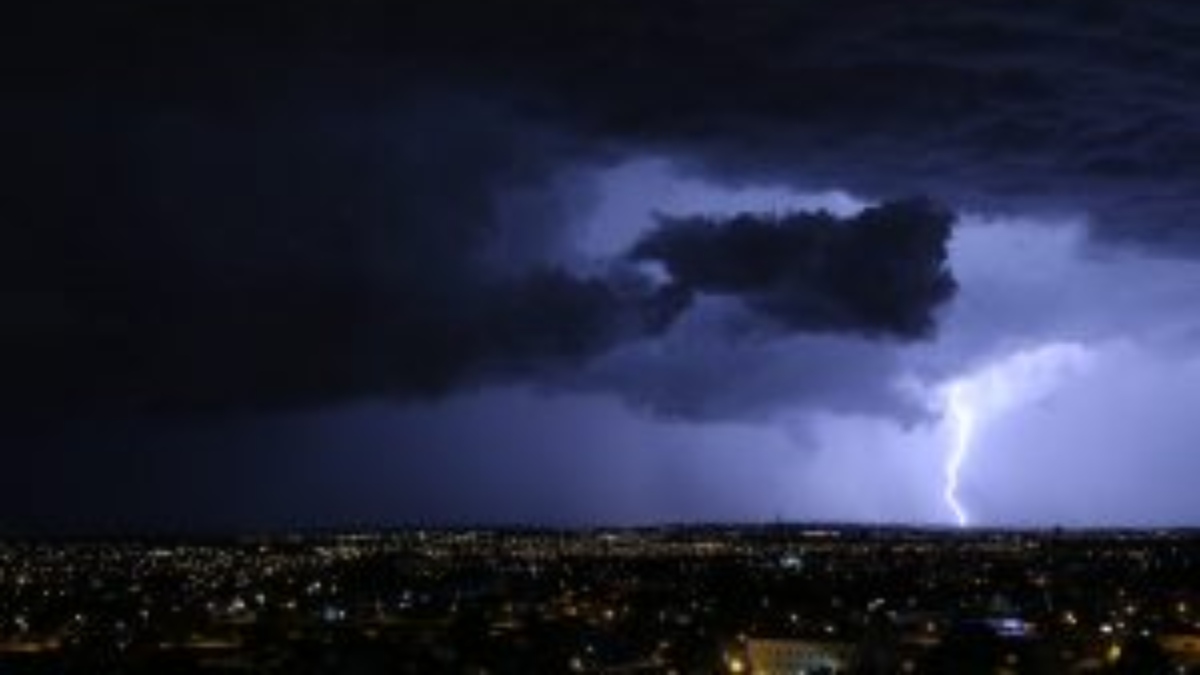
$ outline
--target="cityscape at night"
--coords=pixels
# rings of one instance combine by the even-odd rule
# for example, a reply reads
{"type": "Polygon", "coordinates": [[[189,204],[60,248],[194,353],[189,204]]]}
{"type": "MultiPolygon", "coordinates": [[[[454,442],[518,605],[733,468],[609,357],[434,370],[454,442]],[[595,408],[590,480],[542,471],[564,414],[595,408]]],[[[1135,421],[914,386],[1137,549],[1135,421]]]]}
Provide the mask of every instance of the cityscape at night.
{"type": "Polygon", "coordinates": [[[6,541],[0,549],[0,673],[762,673],[1200,673],[1200,534],[1181,531],[966,531],[856,527],[776,526],[567,530],[459,529],[187,540],[6,541]]]}
{"type": "Polygon", "coordinates": [[[963,675],[1200,673],[1200,0],[11,0],[0,11],[0,675],[355,674],[963,675]]]}

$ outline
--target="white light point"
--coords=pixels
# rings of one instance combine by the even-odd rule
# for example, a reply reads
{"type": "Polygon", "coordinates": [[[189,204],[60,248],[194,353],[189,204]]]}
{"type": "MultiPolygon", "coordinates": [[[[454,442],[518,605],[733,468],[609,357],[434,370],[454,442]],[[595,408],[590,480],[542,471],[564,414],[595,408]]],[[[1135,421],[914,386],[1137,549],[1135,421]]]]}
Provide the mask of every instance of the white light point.
{"type": "Polygon", "coordinates": [[[971,525],[971,517],[958,495],[962,469],[968,459],[983,424],[1006,412],[1049,395],[1068,376],[1082,372],[1094,360],[1094,352],[1079,343],[1056,342],[1018,351],[944,384],[938,391],[949,448],[944,467],[943,500],[959,528],[971,525]]]}

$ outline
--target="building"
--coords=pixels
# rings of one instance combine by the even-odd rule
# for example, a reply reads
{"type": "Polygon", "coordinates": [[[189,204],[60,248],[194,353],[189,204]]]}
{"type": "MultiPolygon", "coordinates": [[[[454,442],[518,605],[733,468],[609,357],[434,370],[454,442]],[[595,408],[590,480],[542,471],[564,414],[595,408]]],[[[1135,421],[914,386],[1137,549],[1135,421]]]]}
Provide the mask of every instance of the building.
{"type": "Polygon", "coordinates": [[[751,638],[745,643],[749,672],[753,675],[829,675],[847,672],[854,653],[854,645],[844,642],[817,640],[751,638]]]}

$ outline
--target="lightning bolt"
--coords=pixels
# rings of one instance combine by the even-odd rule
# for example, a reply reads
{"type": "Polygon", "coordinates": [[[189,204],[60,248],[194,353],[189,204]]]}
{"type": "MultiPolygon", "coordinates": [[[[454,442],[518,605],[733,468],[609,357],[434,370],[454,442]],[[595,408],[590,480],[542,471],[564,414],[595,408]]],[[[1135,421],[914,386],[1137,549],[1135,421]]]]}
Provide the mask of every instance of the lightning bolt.
{"type": "Polygon", "coordinates": [[[977,370],[947,382],[938,390],[948,437],[949,451],[945,459],[942,498],[959,528],[971,525],[971,517],[959,498],[961,471],[979,434],[981,425],[999,416],[1050,394],[1066,377],[1087,370],[1094,358],[1093,351],[1080,344],[1067,342],[1046,344],[1012,353],[977,370]]]}
{"type": "Polygon", "coordinates": [[[961,383],[954,383],[946,389],[946,410],[951,437],[951,450],[945,466],[945,481],[943,493],[943,500],[952,512],[959,527],[967,527],[970,522],[969,514],[958,499],[959,479],[961,468],[968,455],[975,428],[975,414],[967,399],[965,388],[961,383]]]}

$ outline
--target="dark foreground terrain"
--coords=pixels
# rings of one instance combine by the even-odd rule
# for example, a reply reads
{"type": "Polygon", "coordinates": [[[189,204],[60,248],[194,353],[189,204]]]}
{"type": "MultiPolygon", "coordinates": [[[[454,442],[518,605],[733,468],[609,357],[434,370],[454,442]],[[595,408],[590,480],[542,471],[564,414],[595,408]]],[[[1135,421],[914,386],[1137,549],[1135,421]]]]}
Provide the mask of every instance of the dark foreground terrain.
{"type": "Polygon", "coordinates": [[[0,673],[711,673],[934,672],[939,673],[1200,672],[1200,534],[1184,532],[950,531],[776,527],[562,531],[414,530],[391,533],[191,540],[7,541],[0,543],[0,673]]]}

